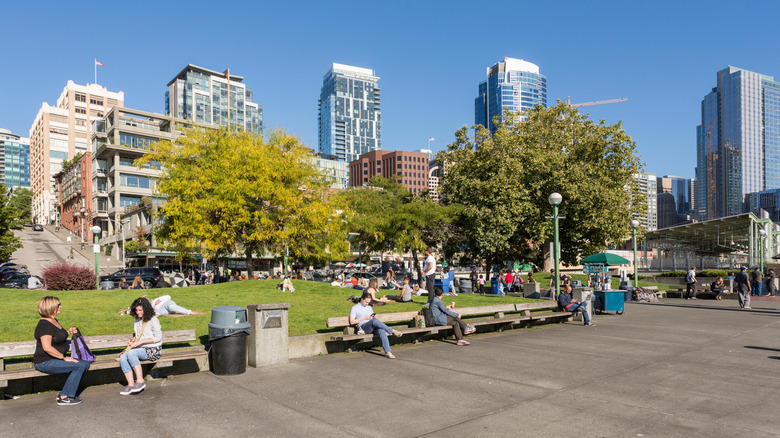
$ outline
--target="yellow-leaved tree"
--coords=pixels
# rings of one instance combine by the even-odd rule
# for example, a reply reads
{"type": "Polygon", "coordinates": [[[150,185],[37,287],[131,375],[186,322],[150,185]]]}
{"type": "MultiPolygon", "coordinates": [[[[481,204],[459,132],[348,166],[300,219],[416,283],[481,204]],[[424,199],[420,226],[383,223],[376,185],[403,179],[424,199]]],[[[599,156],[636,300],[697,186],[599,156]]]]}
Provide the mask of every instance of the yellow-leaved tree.
{"type": "Polygon", "coordinates": [[[253,275],[253,258],[270,253],[280,258],[287,248],[294,259],[313,261],[340,258],[348,251],[343,217],[346,212],[335,197],[328,197],[330,182],[318,171],[314,155],[296,138],[280,130],[270,131],[267,136],[225,128],[189,128],[175,141],[161,141],[152,145],[153,152],[138,161],[140,166],[151,160],[158,160],[162,166],[156,189],[157,195],[167,199],[160,212],[165,224],[156,230],[157,236],[182,257],[191,252],[199,251],[213,258],[239,252],[246,257],[248,274],[253,275]]]}

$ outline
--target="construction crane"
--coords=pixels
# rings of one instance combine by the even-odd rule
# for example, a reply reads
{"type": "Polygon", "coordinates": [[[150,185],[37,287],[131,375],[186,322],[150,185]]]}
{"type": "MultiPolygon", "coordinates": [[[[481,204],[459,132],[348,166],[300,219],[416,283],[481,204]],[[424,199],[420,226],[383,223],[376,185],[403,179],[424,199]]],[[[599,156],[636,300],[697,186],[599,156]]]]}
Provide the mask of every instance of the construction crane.
{"type": "Polygon", "coordinates": [[[623,98],[607,100],[604,100],[571,104],[571,97],[569,96],[567,100],[567,105],[574,108],[584,106],[588,106],[605,104],[614,103],[624,102],[628,100],[627,98],[623,98]]]}

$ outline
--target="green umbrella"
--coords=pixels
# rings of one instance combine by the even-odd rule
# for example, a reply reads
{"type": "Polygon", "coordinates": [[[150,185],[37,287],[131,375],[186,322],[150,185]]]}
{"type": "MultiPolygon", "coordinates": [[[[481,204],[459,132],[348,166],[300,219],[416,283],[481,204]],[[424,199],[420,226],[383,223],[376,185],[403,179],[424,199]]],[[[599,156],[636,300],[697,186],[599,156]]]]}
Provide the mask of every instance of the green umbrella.
{"type": "Polygon", "coordinates": [[[598,264],[611,266],[616,265],[630,264],[629,260],[617,255],[610,253],[602,252],[587,257],[580,262],[584,265],[589,264],[598,264]]]}

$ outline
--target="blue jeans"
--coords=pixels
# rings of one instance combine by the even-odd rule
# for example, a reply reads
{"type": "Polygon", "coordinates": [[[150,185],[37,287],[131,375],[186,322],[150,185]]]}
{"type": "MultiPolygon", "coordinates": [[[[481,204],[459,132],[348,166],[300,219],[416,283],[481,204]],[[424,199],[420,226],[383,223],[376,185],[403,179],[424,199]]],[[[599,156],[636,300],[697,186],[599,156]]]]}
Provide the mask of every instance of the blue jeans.
{"type": "Polygon", "coordinates": [[[120,357],[120,365],[123,373],[127,373],[131,371],[133,367],[140,365],[140,361],[148,359],[147,353],[145,348],[139,347],[140,348],[135,348],[126,353],[122,354],[120,357]]]}
{"type": "Polygon", "coordinates": [[[752,295],[755,296],[762,296],[763,288],[763,283],[761,282],[752,282],[752,295]]]}
{"type": "Polygon", "coordinates": [[[59,374],[70,373],[60,394],[69,397],[75,397],[81,380],[84,374],[90,368],[90,363],[85,361],[80,360],[76,363],[66,361],[57,359],[53,359],[48,361],[34,365],[35,370],[48,374],[59,374]]]}
{"type": "Polygon", "coordinates": [[[373,333],[377,330],[382,343],[382,346],[385,352],[386,353],[391,352],[390,346],[388,338],[388,334],[392,334],[393,329],[387,326],[387,325],[375,318],[374,319],[370,319],[358,327],[361,329],[367,334],[373,333]]]}
{"type": "Polygon", "coordinates": [[[578,312],[576,311],[581,311],[583,316],[584,321],[584,325],[588,325],[590,322],[590,318],[587,309],[587,304],[588,303],[585,302],[578,304],[572,304],[567,310],[573,313],[578,312]]]}
{"type": "Polygon", "coordinates": [[[172,300],[167,300],[169,301],[164,302],[160,308],[155,310],[158,315],[177,314],[181,314],[188,315],[192,312],[191,311],[182,307],[178,305],[172,300]]]}

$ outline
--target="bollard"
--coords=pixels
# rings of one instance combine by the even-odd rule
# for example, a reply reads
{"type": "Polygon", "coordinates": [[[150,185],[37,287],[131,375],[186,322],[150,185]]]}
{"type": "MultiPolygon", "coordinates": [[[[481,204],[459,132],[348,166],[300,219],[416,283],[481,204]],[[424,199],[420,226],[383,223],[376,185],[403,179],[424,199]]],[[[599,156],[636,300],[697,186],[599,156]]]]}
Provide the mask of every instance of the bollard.
{"type": "Polygon", "coordinates": [[[247,340],[248,356],[248,365],[255,367],[266,366],[287,363],[289,359],[288,344],[288,313],[289,303],[275,303],[273,304],[257,304],[248,306],[250,326],[250,333],[247,340]]]}

